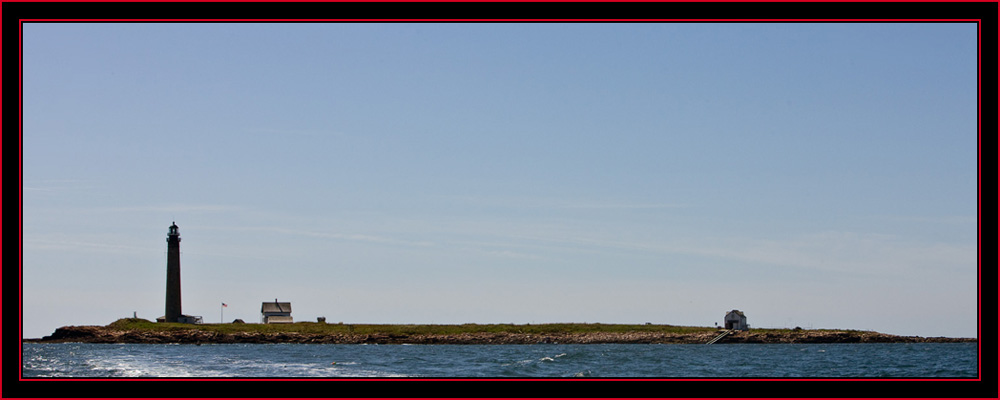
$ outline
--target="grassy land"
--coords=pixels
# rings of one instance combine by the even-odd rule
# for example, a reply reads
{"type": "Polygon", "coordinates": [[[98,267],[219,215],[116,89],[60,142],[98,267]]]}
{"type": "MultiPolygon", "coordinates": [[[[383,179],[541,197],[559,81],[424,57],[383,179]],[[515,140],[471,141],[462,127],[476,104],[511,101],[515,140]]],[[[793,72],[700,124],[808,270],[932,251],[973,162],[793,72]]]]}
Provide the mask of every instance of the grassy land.
{"type": "Polygon", "coordinates": [[[142,319],[127,318],[116,321],[108,326],[116,329],[142,331],[165,331],[194,330],[224,333],[254,332],[261,333],[283,333],[328,334],[342,333],[365,334],[404,334],[408,335],[431,334],[445,335],[467,333],[513,333],[536,334],[605,332],[651,332],[674,333],[694,333],[717,330],[711,327],[691,327],[667,325],[576,323],[526,324],[473,324],[451,325],[407,325],[385,324],[328,324],[312,322],[299,322],[291,324],[202,324],[196,325],[176,323],[157,323],[142,319]]]}
{"type": "MultiPolygon", "coordinates": [[[[558,342],[586,344],[591,343],[704,343],[715,337],[719,328],[644,324],[560,323],[534,324],[472,324],[450,325],[402,324],[356,324],[304,322],[289,324],[202,324],[158,323],[142,319],[130,318],[116,321],[105,327],[85,326],[59,328],[50,336],[32,341],[111,343],[300,343],[469,344],[525,344],[558,342]]],[[[887,335],[869,331],[833,329],[755,329],[726,337],[722,340],[727,343],[858,343],[975,342],[976,338],[927,338],[887,335]]]]}

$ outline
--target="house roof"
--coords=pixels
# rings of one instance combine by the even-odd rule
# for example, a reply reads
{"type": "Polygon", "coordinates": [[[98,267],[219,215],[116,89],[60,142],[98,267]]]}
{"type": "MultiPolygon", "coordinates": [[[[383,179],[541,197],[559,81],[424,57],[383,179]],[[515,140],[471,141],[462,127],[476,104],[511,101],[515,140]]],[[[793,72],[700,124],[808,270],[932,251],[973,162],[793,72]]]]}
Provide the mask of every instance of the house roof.
{"type": "Polygon", "coordinates": [[[261,313],[270,312],[291,313],[291,307],[290,302],[262,302],[261,313]]]}
{"type": "Polygon", "coordinates": [[[738,310],[733,310],[729,312],[728,311],[727,316],[734,313],[742,317],[744,317],[745,316],[743,312],[738,310]]]}

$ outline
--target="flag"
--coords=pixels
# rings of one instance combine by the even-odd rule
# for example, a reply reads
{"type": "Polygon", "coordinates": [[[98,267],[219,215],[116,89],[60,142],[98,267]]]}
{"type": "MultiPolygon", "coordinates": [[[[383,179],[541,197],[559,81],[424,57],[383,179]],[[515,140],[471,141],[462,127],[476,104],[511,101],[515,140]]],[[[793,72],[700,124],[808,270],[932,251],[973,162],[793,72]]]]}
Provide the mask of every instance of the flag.
{"type": "Polygon", "coordinates": [[[228,307],[228,305],[224,303],[222,303],[222,307],[228,307]]]}

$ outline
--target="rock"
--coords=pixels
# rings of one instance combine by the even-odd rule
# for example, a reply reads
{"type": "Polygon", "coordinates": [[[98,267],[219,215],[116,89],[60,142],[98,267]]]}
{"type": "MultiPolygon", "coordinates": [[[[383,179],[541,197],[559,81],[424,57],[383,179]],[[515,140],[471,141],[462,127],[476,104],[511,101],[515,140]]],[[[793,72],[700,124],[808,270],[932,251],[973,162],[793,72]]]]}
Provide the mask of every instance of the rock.
{"type": "MultiPolygon", "coordinates": [[[[415,334],[383,333],[359,334],[349,333],[249,332],[219,333],[200,329],[196,326],[175,330],[133,330],[121,329],[110,326],[66,326],[57,329],[51,336],[25,341],[40,342],[138,343],[277,343],[376,344],[532,344],[540,343],[557,344],[624,343],[672,343],[705,344],[719,333],[711,330],[691,333],[640,332],[597,332],[533,334],[516,332],[467,332],[456,334],[415,334]]],[[[751,331],[737,331],[723,338],[719,343],[855,343],[976,342],[974,338],[927,338],[889,335],[876,332],[811,330],[771,331],[751,331]]]]}

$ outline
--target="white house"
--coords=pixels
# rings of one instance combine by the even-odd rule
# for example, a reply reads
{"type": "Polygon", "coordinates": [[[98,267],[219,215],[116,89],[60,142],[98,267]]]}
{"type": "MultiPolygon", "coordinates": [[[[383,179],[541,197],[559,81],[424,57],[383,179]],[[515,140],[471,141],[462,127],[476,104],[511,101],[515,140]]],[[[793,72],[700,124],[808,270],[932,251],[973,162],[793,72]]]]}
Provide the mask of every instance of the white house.
{"type": "Polygon", "coordinates": [[[266,324],[277,323],[292,323],[291,308],[290,302],[278,302],[276,298],[274,302],[263,302],[261,309],[261,322],[266,324]]]}
{"type": "Polygon", "coordinates": [[[729,329],[745,331],[749,329],[749,325],[747,323],[746,317],[742,311],[736,310],[732,310],[727,313],[724,320],[725,329],[729,329]]]}

